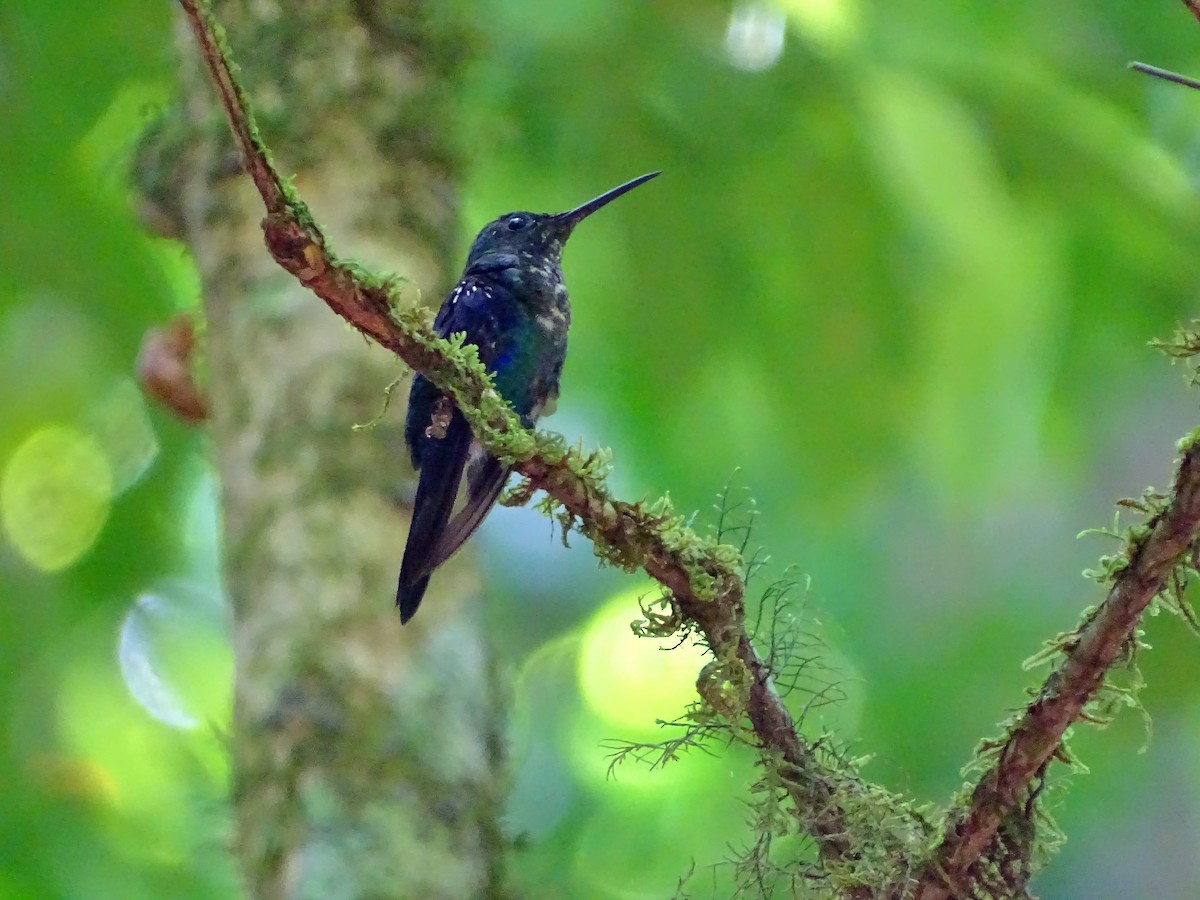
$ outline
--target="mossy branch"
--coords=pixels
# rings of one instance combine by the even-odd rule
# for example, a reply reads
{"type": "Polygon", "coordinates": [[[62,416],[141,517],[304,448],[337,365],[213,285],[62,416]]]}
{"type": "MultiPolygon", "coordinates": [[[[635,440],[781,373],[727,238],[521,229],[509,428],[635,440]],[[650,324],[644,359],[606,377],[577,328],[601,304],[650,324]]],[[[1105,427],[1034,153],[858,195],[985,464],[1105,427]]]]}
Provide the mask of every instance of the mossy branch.
{"type": "MultiPolygon", "coordinates": [[[[1137,627],[1144,610],[1157,599],[1190,623],[1195,618],[1180,593],[1194,569],[1200,520],[1200,430],[1179,441],[1181,454],[1170,495],[1123,503],[1153,513],[1147,523],[1128,529],[1122,551],[1106,558],[1096,576],[1112,585],[1102,605],[1086,614],[1078,628],[1054,640],[1049,653],[1062,659],[1003,738],[983,747],[991,763],[971,791],[968,802],[950,812],[944,826],[943,837],[921,873],[916,897],[922,900],[948,900],[953,897],[972,896],[971,890],[981,879],[980,860],[995,860],[997,843],[1011,816],[1027,819],[1051,760],[1070,758],[1063,742],[1066,731],[1075,721],[1096,719],[1088,710],[1108,688],[1104,678],[1115,665],[1132,660],[1139,645],[1137,627]]],[[[1200,338],[1194,331],[1181,331],[1174,342],[1161,346],[1174,356],[1197,354],[1200,338]]]]}
{"type": "MultiPolygon", "coordinates": [[[[601,556],[629,571],[640,567],[666,588],[678,613],[702,636],[717,660],[736,661],[746,677],[736,681],[735,707],[742,710],[767,758],[774,760],[803,826],[814,838],[827,864],[850,863],[856,851],[849,839],[840,798],[858,789],[847,775],[822,765],[799,734],[771,679],[771,670],[753,648],[745,628],[744,585],[736,569],[741,558],[736,549],[700,537],[663,509],[614,499],[598,476],[594,462],[550,437],[528,431],[495,390],[472,345],[435,336],[423,309],[398,309],[393,282],[336,259],[306,206],[274,168],[239,84],[222,29],[203,0],[180,0],[250,175],[265,204],[266,216],[262,223],[266,245],[274,259],[358,331],[389,350],[454,398],[482,444],[525,476],[531,488],[544,490],[596,545],[601,556]]],[[[867,896],[860,891],[847,890],[848,895],[867,896]]]]}

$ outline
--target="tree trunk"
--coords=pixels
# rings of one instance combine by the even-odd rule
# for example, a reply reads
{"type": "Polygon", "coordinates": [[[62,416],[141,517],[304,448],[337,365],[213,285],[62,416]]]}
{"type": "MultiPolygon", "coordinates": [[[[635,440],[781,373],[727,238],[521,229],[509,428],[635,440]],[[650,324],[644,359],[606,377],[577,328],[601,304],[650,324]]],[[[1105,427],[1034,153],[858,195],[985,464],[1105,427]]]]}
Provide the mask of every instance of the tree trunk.
{"type": "MultiPolygon", "coordinates": [[[[189,33],[180,28],[184,68],[181,117],[158,131],[142,181],[149,202],[183,237],[200,271],[207,328],[204,351],[212,409],[212,446],[221,489],[226,584],[232,603],[236,675],[232,754],[235,848],[250,895],[263,898],[499,896],[500,706],[478,624],[477,582],[461,562],[441,573],[414,624],[401,629],[392,602],[404,539],[412,475],[400,435],[404,385],[379,428],[354,431],[381,411],[385,387],[402,373],[397,360],[352,332],[269,259],[258,228],[263,210],[238,170],[213,91],[196,61],[189,33]]],[[[467,42],[455,5],[318,0],[284,4],[227,0],[216,4],[269,146],[340,250],[407,279],[410,297],[436,303],[448,284],[456,215],[453,190],[458,167],[452,134],[457,76],[467,42]]]]}

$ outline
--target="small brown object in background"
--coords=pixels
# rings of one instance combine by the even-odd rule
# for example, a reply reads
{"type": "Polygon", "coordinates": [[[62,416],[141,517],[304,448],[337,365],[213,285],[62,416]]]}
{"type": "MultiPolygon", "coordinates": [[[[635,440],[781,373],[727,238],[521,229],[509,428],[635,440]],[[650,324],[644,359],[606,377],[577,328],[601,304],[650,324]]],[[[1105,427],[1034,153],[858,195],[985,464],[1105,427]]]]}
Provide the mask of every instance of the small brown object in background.
{"type": "Polygon", "coordinates": [[[144,336],[135,365],[136,376],[144,392],[188,423],[194,424],[207,420],[209,413],[208,406],[195,381],[189,363],[194,342],[194,328],[189,316],[181,314],[163,326],[149,329],[144,336]]]}

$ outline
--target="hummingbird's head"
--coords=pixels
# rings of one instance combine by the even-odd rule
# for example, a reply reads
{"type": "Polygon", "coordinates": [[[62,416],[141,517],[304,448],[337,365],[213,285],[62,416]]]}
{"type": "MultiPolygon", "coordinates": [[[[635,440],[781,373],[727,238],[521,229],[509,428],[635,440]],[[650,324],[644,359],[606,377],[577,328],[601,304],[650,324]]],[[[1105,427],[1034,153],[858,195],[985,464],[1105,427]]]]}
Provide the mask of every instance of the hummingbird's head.
{"type": "Polygon", "coordinates": [[[554,214],[516,211],[504,214],[487,225],[479,232],[468,253],[466,274],[478,274],[513,269],[541,269],[558,267],[565,242],[579,222],[623,194],[661,173],[651,172],[621,185],[570,211],[554,214]]]}

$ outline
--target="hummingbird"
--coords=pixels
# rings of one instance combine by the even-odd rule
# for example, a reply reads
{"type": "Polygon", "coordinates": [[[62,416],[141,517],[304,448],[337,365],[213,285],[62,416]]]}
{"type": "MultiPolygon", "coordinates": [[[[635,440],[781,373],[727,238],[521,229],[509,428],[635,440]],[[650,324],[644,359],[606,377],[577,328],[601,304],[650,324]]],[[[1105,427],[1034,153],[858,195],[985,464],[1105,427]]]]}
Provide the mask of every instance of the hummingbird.
{"type": "MultiPolygon", "coordinates": [[[[580,221],[660,173],[652,172],[631,180],[567,212],[548,214],[514,210],[486,224],[471,244],[462,276],[443,302],[434,321],[434,331],[443,338],[462,331],[494,379],[497,391],[513,408],[526,428],[554,410],[565,358],[570,317],[569,299],[560,264],[564,244],[580,221]]],[[[454,401],[418,372],[410,389],[404,436],[415,468],[420,472],[410,529],[399,575],[396,600],[402,623],[409,622],[420,604],[433,571],[455,553],[478,528],[497,499],[511,470],[479,445],[454,401]],[[466,497],[459,511],[451,516],[464,481],[466,497]]]]}

